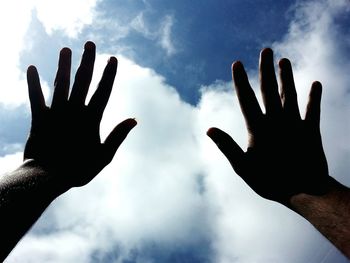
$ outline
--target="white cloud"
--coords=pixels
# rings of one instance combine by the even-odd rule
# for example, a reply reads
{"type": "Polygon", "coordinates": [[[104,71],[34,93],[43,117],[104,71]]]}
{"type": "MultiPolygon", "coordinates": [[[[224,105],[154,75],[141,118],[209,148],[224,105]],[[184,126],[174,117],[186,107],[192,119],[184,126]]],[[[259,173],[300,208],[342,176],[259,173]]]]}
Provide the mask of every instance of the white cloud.
{"type": "Polygon", "coordinates": [[[100,0],[77,0],[73,1],[67,0],[54,1],[40,0],[35,0],[35,8],[37,12],[38,19],[42,22],[45,28],[47,33],[50,34],[56,30],[63,30],[68,36],[72,38],[76,38],[83,28],[92,23],[94,18],[95,13],[94,9],[100,0]]]}
{"type": "Polygon", "coordinates": [[[315,80],[319,80],[323,85],[323,96],[321,120],[321,126],[324,139],[324,145],[328,156],[330,168],[330,173],[346,184],[350,185],[350,180],[344,164],[350,155],[350,151],[348,143],[348,135],[350,131],[350,125],[347,118],[350,114],[349,93],[349,86],[350,78],[348,73],[350,69],[350,63],[345,50],[348,45],[350,39],[350,35],[340,31],[336,21],[339,16],[349,14],[350,10],[349,2],[345,0],[339,0],[337,1],[313,1],[307,2],[299,7],[295,21],[291,24],[289,33],[281,43],[276,43],[274,47],[277,53],[290,58],[294,63],[296,84],[298,89],[299,101],[302,106],[301,110],[305,109],[306,102],[311,83],[315,80]]]}
{"type": "Polygon", "coordinates": [[[174,46],[171,34],[172,27],[174,22],[173,19],[173,17],[169,15],[167,15],[164,19],[164,20],[161,27],[161,32],[160,37],[161,35],[160,42],[161,46],[164,48],[169,56],[175,54],[176,52],[176,50],[174,46]]]}
{"type": "MultiPolygon", "coordinates": [[[[94,9],[99,0],[95,0],[67,1],[69,0],[57,1],[29,0],[27,1],[15,0],[13,1],[5,1],[0,4],[0,33],[4,36],[0,44],[0,48],[2,51],[2,58],[0,62],[1,79],[0,94],[0,103],[12,109],[24,103],[27,103],[27,87],[25,73],[19,67],[19,59],[22,50],[30,48],[31,44],[27,39],[25,42],[25,36],[31,21],[33,9],[35,10],[39,20],[41,21],[48,34],[50,34],[55,30],[62,30],[69,37],[76,37],[81,31],[83,27],[92,23],[94,16],[94,9]]],[[[48,93],[47,83],[42,82],[43,88],[46,94],[48,93]]]]}
{"type": "MultiPolygon", "coordinates": [[[[346,52],[343,47],[350,37],[339,32],[335,19],[342,14],[348,13],[350,7],[347,1],[309,1],[296,7],[296,19],[290,24],[290,30],[283,41],[275,43],[273,47],[276,52],[276,60],[282,56],[290,58],[294,67],[294,74],[302,113],[305,107],[311,85],[314,80],[320,80],[324,86],[322,110],[322,131],[324,144],[330,167],[330,174],[345,185],[350,185],[348,158],[350,154],[350,146],[348,138],[350,131],[348,118],[350,114],[349,93],[348,84],[350,80],[349,74],[350,66],[348,59],[343,59],[346,52]]],[[[222,185],[216,182],[217,191],[215,203],[220,206],[224,216],[218,217],[217,229],[218,237],[217,241],[218,257],[218,262],[348,262],[345,258],[309,224],[298,216],[289,212],[284,208],[255,197],[255,195],[245,197],[243,190],[246,186],[241,182],[232,182],[230,178],[222,178],[222,185]]],[[[241,129],[237,127],[227,127],[228,118],[215,126],[224,128],[243,146],[241,129]]],[[[223,107],[212,98],[222,96],[222,91],[215,94],[209,94],[213,112],[205,115],[210,116],[215,113],[217,107],[223,107]]],[[[204,93],[201,104],[208,106],[207,100],[208,93],[204,93]]],[[[218,171],[219,176],[223,177],[227,172],[218,171]]],[[[235,115],[231,114],[231,119],[237,120],[235,115]]],[[[220,181],[217,176],[211,181],[220,181]]],[[[250,76],[253,80],[257,79],[256,75],[250,76]]],[[[221,99],[224,103],[225,108],[226,101],[221,99]]],[[[240,120],[242,126],[245,124],[240,120]]],[[[209,199],[214,200],[215,196],[209,199]]]]}
{"type": "Polygon", "coordinates": [[[159,46],[163,48],[168,56],[174,55],[177,51],[174,45],[172,37],[172,29],[174,22],[174,17],[171,15],[165,15],[160,22],[161,25],[151,26],[145,21],[145,17],[146,11],[142,11],[132,20],[130,24],[132,29],[140,33],[145,37],[154,40],[158,42],[159,46]]]}
{"type": "Polygon", "coordinates": [[[17,1],[7,1],[0,4],[0,31],[3,37],[0,43],[0,50],[2,50],[2,58],[0,62],[1,79],[0,94],[0,103],[4,103],[9,106],[24,102],[26,99],[26,84],[24,75],[18,68],[19,58],[20,52],[24,47],[23,37],[26,31],[31,18],[30,9],[30,3],[25,1],[22,4],[17,1]],[[21,6],[21,8],[17,7],[21,6]]]}
{"type": "MultiPolygon", "coordinates": [[[[246,131],[236,98],[229,83],[217,82],[202,89],[201,102],[195,107],[182,101],[174,88],[166,85],[163,77],[156,74],[153,70],[141,67],[126,58],[119,57],[119,66],[116,84],[105,112],[101,130],[103,139],[117,122],[128,117],[137,117],[138,124],[118,151],[114,161],[86,187],[73,189],[55,201],[32,230],[21,242],[9,257],[7,262],[40,262],[91,262],[105,254],[114,253],[120,256],[115,262],[133,258],[133,251],[141,250],[145,244],[152,244],[156,247],[165,246],[170,253],[181,247],[196,248],[204,239],[213,242],[205,249],[214,249],[215,262],[322,262],[331,262],[344,260],[337,250],[303,219],[279,205],[262,199],[255,195],[233,171],[224,157],[205,134],[206,130],[212,126],[220,127],[230,133],[243,148],[246,144],[246,131]]],[[[310,2],[306,5],[298,6],[296,17],[286,38],[273,46],[279,55],[290,57],[293,63],[300,102],[304,106],[311,82],[316,78],[324,82],[324,95],[322,116],[324,141],[332,175],[345,183],[350,183],[348,177],[349,166],[343,156],[349,156],[349,124],[345,119],[349,114],[349,97],[347,89],[349,65],[346,61],[337,59],[343,56],[334,19],[339,14],[346,11],[346,1],[310,2]],[[311,12],[307,10],[318,10],[323,12],[311,12]]],[[[21,161],[21,153],[0,158],[0,169],[11,170],[21,161]]],[[[95,85],[108,58],[104,53],[97,57],[93,85],[95,85]]],[[[141,19],[133,23],[134,29],[148,33],[147,28],[141,19]]],[[[137,262],[157,262],[148,254],[139,256],[137,262]]],[[[341,39],[350,37],[345,35],[341,39]]]]}
{"type": "Polygon", "coordinates": [[[130,24],[133,29],[139,32],[141,32],[145,35],[149,37],[153,35],[152,34],[146,25],[144,19],[144,12],[140,12],[134,19],[133,18],[130,24]]]}
{"type": "MultiPolygon", "coordinates": [[[[209,239],[211,233],[208,218],[209,208],[205,195],[201,194],[199,179],[203,168],[197,152],[198,146],[195,132],[196,118],[196,109],[182,101],[176,91],[164,83],[164,79],[149,69],[141,68],[123,57],[119,57],[119,66],[115,89],[105,113],[102,126],[102,138],[108,133],[118,121],[130,116],[138,119],[139,123],[136,129],[132,132],[118,152],[115,161],[107,168],[89,185],[83,188],[72,190],[56,201],[44,217],[40,220],[36,229],[42,229],[48,224],[57,231],[44,235],[34,230],[24,238],[7,261],[14,262],[25,256],[28,262],[35,262],[39,259],[49,258],[54,262],[60,262],[63,256],[65,262],[76,262],[77,258],[84,260],[94,251],[110,251],[118,245],[120,254],[125,260],[132,251],[148,243],[168,247],[169,251],[176,251],[176,247],[190,247],[209,239]]],[[[101,55],[97,58],[94,84],[98,78],[109,56],[101,55]]],[[[205,136],[204,130],[201,136],[205,136]]]]}
{"type": "MultiPolygon", "coordinates": [[[[219,216],[213,218],[212,226],[216,229],[212,231],[217,235],[214,241],[214,246],[217,252],[217,258],[213,261],[223,263],[232,262],[319,262],[320,258],[315,256],[315,249],[321,243],[324,247],[324,253],[320,252],[321,256],[326,255],[328,251],[334,248],[326,241],[302,218],[282,206],[258,197],[239,177],[235,175],[226,159],[212,142],[203,138],[201,142],[200,151],[203,157],[203,164],[208,175],[206,181],[208,189],[207,198],[211,205],[211,209],[218,212],[219,216]]],[[[199,125],[203,131],[205,127],[216,126],[230,133],[235,140],[245,149],[247,139],[244,122],[241,115],[237,99],[234,93],[227,89],[231,84],[216,84],[205,89],[199,108],[199,125]]],[[[335,257],[340,253],[335,251],[335,257]]]]}
{"type": "Polygon", "coordinates": [[[0,158],[0,175],[2,175],[6,173],[14,170],[22,163],[23,157],[23,153],[21,152],[16,152],[18,153],[10,154],[0,158]]]}

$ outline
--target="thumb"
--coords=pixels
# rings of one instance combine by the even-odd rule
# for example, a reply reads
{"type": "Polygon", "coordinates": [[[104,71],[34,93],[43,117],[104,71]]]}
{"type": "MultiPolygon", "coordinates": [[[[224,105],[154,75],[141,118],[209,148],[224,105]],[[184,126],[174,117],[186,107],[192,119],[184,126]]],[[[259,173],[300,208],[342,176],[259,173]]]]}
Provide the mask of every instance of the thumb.
{"type": "Polygon", "coordinates": [[[226,133],[218,128],[212,127],[207,131],[207,135],[212,139],[217,146],[226,157],[229,161],[236,173],[239,174],[240,168],[243,164],[244,152],[236,142],[226,133]]]}
{"type": "Polygon", "coordinates": [[[115,154],[115,153],[128,134],[137,124],[136,120],[131,118],[129,118],[118,124],[107,137],[104,143],[105,155],[109,163],[113,158],[115,154]]]}

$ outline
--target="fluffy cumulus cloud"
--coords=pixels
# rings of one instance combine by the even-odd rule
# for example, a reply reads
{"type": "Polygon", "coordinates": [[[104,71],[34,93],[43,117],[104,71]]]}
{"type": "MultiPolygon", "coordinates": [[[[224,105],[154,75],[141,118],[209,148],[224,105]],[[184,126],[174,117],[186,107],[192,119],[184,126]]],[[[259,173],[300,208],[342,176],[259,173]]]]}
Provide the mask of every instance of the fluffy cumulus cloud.
{"type": "Polygon", "coordinates": [[[305,106],[310,84],[315,80],[319,80],[323,84],[323,88],[322,120],[321,125],[323,129],[324,142],[326,151],[328,152],[330,168],[332,174],[346,184],[350,184],[350,179],[347,175],[348,167],[344,166],[350,156],[348,135],[350,130],[350,125],[348,116],[350,115],[349,92],[349,84],[350,78],[348,73],[350,69],[350,61],[346,54],[348,54],[350,37],[349,33],[337,23],[343,17],[349,15],[350,9],[349,1],[344,0],[333,1],[308,2],[297,5],[298,11],[296,15],[296,19],[292,22],[289,32],[281,43],[275,43],[275,48],[279,55],[287,56],[295,63],[294,67],[296,68],[295,77],[296,83],[298,90],[300,103],[305,106]]]}
{"type": "Polygon", "coordinates": [[[82,30],[86,26],[90,25],[94,19],[95,13],[94,11],[96,6],[100,0],[88,0],[68,1],[70,0],[55,1],[33,0],[38,19],[42,22],[44,26],[46,31],[50,34],[57,30],[62,30],[70,37],[75,38],[82,30]]]}
{"type": "MultiPolygon", "coordinates": [[[[343,256],[307,222],[299,216],[279,205],[260,198],[235,174],[221,153],[205,134],[206,130],[212,126],[220,127],[230,133],[243,148],[246,144],[246,134],[238,103],[230,83],[219,81],[202,88],[201,99],[197,106],[189,105],[181,100],[175,88],[166,84],[166,80],[151,69],[141,67],[123,56],[119,56],[118,76],[101,125],[101,134],[104,139],[117,122],[129,117],[136,117],[138,124],[117,152],[114,161],[107,167],[86,187],[71,190],[54,201],[41,218],[8,257],[7,262],[62,262],[260,262],[346,262],[343,256]]],[[[306,4],[297,5],[295,17],[285,38],[274,45],[276,58],[287,55],[293,62],[300,103],[304,107],[311,82],[318,78],[324,85],[322,128],[331,174],[345,184],[350,185],[347,173],[350,168],[345,159],[350,156],[349,133],[349,91],[347,85],[350,81],[348,60],[343,58],[350,35],[342,33],[336,22],[336,18],[349,12],[347,0],[332,1],[311,1],[306,4]]],[[[0,158],[1,173],[12,169],[20,162],[21,152],[0,158]]],[[[93,86],[97,83],[108,57],[105,53],[97,56],[93,86]]],[[[250,74],[253,86],[257,87],[256,74],[253,70],[250,74]]]]}
{"type": "Polygon", "coordinates": [[[22,72],[18,68],[19,53],[24,47],[23,37],[27,29],[27,25],[29,24],[31,16],[29,10],[31,5],[24,0],[23,3],[22,8],[18,8],[19,3],[15,1],[10,1],[12,2],[1,3],[0,14],[0,31],[3,36],[2,40],[0,43],[0,48],[2,51],[2,58],[0,62],[0,67],[2,82],[0,89],[0,104],[13,105],[23,102],[26,98],[23,91],[18,87],[25,87],[24,76],[22,72]],[[21,18],[21,22],[17,21],[19,16],[21,18]]]}
{"type": "MultiPolygon", "coordinates": [[[[337,23],[339,18],[349,13],[350,9],[348,1],[310,1],[297,4],[295,18],[291,24],[288,33],[282,41],[273,44],[276,54],[276,60],[282,57],[289,57],[292,61],[301,110],[304,112],[311,84],[315,80],[320,80],[324,87],[322,109],[322,129],[324,145],[328,158],[330,169],[330,174],[346,185],[350,184],[348,159],[350,155],[350,147],[348,136],[350,131],[349,122],[350,109],[349,98],[349,74],[350,66],[348,57],[344,57],[348,53],[349,34],[344,33],[337,23]]],[[[207,185],[218,187],[216,203],[224,215],[217,217],[217,241],[218,262],[347,262],[333,246],[316,232],[310,225],[298,216],[275,204],[256,198],[239,179],[227,177],[227,179],[218,180],[218,175],[223,176],[231,171],[217,173],[210,173],[208,177],[216,182],[207,185]],[[240,181],[233,183],[232,179],[240,181]]],[[[206,112],[206,116],[220,115],[225,116],[223,112],[217,112],[218,107],[225,112],[229,108],[226,104],[221,91],[225,85],[220,85],[221,89],[203,93],[200,106],[205,107],[212,104],[211,113],[206,112]]],[[[242,139],[242,130],[236,126],[238,109],[233,109],[234,114],[230,113],[228,119],[216,125],[223,127],[229,123],[233,126],[225,128],[243,147],[245,143],[242,139]]],[[[252,85],[257,87],[257,74],[251,71],[252,85]]],[[[208,162],[212,167],[213,171],[219,167],[226,167],[213,162],[208,162]]]]}
{"type": "Polygon", "coordinates": [[[100,43],[107,46],[113,46],[111,48],[129,56],[135,56],[135,47],[148,52],[158,53],[160,50],[161,56],[168,58],[178,53],[179,49],[176,40],[173,35],[174,26],[176,23],[175,15],[169,10],[164,10],[161,12],[156,9],[156,4],[151,4],[146,1],[104,1],[104,5],[97,8],[95,14],[95,19],[90,28],[92,30],[87,34],[95,39],[100,43]]]}
{"type": "Polygon", "coordinates": [[[31,44],[25,37],[27,31],[32,17],[32,13],[36,12],[38,18],[42,23],[48,34],[52,34],[55,30],[60,30],[70,37],[74,37],[78,35],[83,27],[91,23],[94,16],[93,9],[98,0],[80,1],[51,1],[31,0],[27,1],[15,0],[13,1],[7,1],[0,4],[0,33],[4,36],[0,44],[0,48],[2,51],[2,58],[0,62],[0,67],[2,82],[0,89],[0,104],[4,104],[8,107],[16,107],[21,104],[26,102],[26,92],[22,89],[26,86],[25,75],[19,68],[19,62],[21,51],[30,48],[31,44]]]}
{"type": "MultiPolygon", "coordinates": [[[[28,102],[26,84],[26,72],[22,69],[27,67],[27,65],[21,65],[21,54],[32,49],[35,42],[41,39],[35,34],[28,37],[27,33],[30,26],[32,17],[36,17],[48,34],[59,32],[63,35],[71,38],[77,36],[81,31],[83,27],[88,25],[92,20],[94,16],[93,8],[98,1],[93,0],[89,1],[49,1],[31,0],[25,1],[19,0],[0,2],[0,32],[3,37],[0,43],[0,48],[2,51],[2,58],[0,62],[1,81],[0,92],[0,119],[2,124],[0,127],[0,156],[7,153],[13,153],[19,150],[23,146],[23,142],[29,121],[28,102]],[[64,19],[61,18],[64,13],[64,19]]],[[[48,98],[49,90],[46,82],[42,81],[42,87],[45,94],[48,98]]]]}
{"type": "MultiPolygon", "coordinates": [[[[132,262],[154,262],[154,257],[161,261],[181,260],[182,257],[192,257],[195,262],[205,262],[210,256],[210,245],[211,227],[208,216],[210,208],[206,200],[203,180],[204,172],[200,161],[195,131],[196,119],[196,109],[182,102],[174,89],[166,85],[163,78],[155,74],[152,70],[139,67],[129,60],[120,57],[117,83],[104,117],[101,133],[104,138],[117,122],[129,116],[138,118],[138,126],[118,152],[115,161],[108,167],[89,185],[81,189],[72,190],[56,201],[32,231],[19,245],[10,257],[8,262],[20,260],[25,254],[29,261],[44,261],[50,259],[59,262],[75,262],[78,258],[85,262],[96,259],[98,263],[101,258],[110,257],[117,262],[128,260],[132,262]]],[[[109,56],[100,55],[96,67],[102,69],[109,56]]],[[[100,75],[97,69],[95,76],[100,75]]]]}

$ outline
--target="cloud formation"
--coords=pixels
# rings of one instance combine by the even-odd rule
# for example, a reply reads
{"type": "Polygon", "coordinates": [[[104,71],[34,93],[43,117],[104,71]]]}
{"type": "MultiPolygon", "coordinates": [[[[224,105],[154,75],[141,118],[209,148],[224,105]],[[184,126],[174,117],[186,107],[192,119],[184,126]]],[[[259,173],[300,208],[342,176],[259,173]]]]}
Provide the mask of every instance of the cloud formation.
{"type": "Polygon", "coordinates": [[[38,19],[42,22],[48,34],[52,34],[56,30],[61,30],[68,36],[72,38],[76,38],[81,32],[84,27],[91,25],[91,24],[95,17],[95,12],[94,12],[96,5],[102,0],[84,0],[72,1],[66,0],[56,1],[34,0],[34,9],[36,10],[38,19]]]}
{"type": "MultiPolygon", "coordinates": [[[[233,172],[227,161],[205,134],[209,127],[216,126],[226,130],[244,148],[246,144],[246,132],[237,100],[230,83],[219,81],[202,88],[200,102],[195,107],[181,100],[175,88],[166,84],[166,80],[151,69],[142,67],[129,59],[119,55],[119,66],[115,87],[103,118],[101,133],[103,139],[117,122],[129,117],[137,117],[138,124],[118,151],[113,162],[86,187],[71,190],[56,200],[8,258],[7,262],[39,262],[184,262],[311,262],[346,262],[343,256],[306,221],[278,204],[261,199],[233,172]]],[[[348,41],[350,36],[339,31],[336,18],[349,12],[347,0],[328,1],[306,1],[295,6],[295,17],[285,38],[273,45],[277,59],[283,55],[292,59],[301,108],[305,106],[308,92],[312,81],[318,78],[324,85],[322,120],[323,137],[332,175],[345,184],[350,185],[348,161],[350,154],[348,117],[350,112],[348,84],[350,80],[348,59],[343,59],[346,53],[344,41],[348,41]]],[[[21,152],[0,158],[0,166],[3,172],[15,168],[20,162],[21,152]]],[[[98,54],[92,87],[96,85],[108,58],[108,54],[98,54]]],[[[251,71],[252,86],[258,88],[256,71],[251,71]]],[[[135,27],[144,32],[148,32],[140,21],[135,27]]],[[[168,25],[171,29],[172,18],[168,25]]]]}
{"type": "Polygon", "coordinates": [[[176,53],[176,49],[173,42],[172,37],[172,28],[174,21],[173,16],[169,15],[165,15],[161,20],[159,25],[155,25],[151,26],[150,24],[145,21],[145,15],[146,11],[141,11],[131,22],[131,28],[136,31],[140,33],[145,37],[149,39],[154,40],[158,43],[159,46],[163,48],[168,56],[170,56],[176,53]]]}
{"type": "MultiPolygon", "coordinates": [[[[1,79],[0,94],[0,118],[1,122],[0,131],[0,156],[7,154],[13,154],[22,148],[26,135],[30,121],[30,114],[28,111],[28,100],[26,78],[26,74],[25,70],[28,65],[21,65],[21,60],[24,52],[30,53],[34,45],[42,41],[38,35],[32,32],[38,29],[33,30],[31,21],[36,18],[39,24],[44,28],[46,33],[50,35],[59,32],[63,36],[73,38],[80,34],[82,29],[89,25],[92,21],[94,17],[94,7],[100,1],[96,0],[70,2],[66,1],[55,2],[51,1],[31,0],[25,1],[16,0],[8,2],[4,2],[0,4],[0,32],[4,37],[0,43],[0,48],[3,52],[0,62],[1,79]],[[64,19],[61,18],[64,13],[64,19]]],[[[49,86],[42,75],[41,84],[44,93],[49,100],[49,86]]],[[[44,48],[40,46],[40,58],[42,61],[45,56],[44,48]]]]}
{"type": "MultiPolygon", "coordinates": [[[[129,60],[120,57],[117,83],[104,117],[102,128],[102,138],[106,135],[117,121],[129,116],[136,116],[139,121],[138,129],[128,139],[118,152],[116,156],[117,161],[106,168],[93,183],[83,188],[70,191],[52,205],[30,234],[25,237],[10,260],[16,261],[25,255],[28,262],[52,259],[67,262],[74,262],[78,258],[86,262],[93,257],[93,253],[100,255],[113,253],[115,262],[122,262],[127,259],[137,262],[144,260],[152,260],[155,255],[162,261],[171,261],[171,257],[177,258],[189,254],[197,262],[205,262],[210,255],[210,226],[208,218],[209,209],[203,193],[202,168],[196,154],[197,144],[192,127],[195,123],[195,109],[180,100],[175,90],[165,84],[163,78],[155,74],[152,70],[139,67],[129,60]],[[32,257],[26,254],[30,251],[32,257]]],[[[102,69],[109,56],[99,55],[96,68],[102,69]]],[[[99,71],[94,76],[100,76],[99,71]]]]}
{"type": "MultiPolygon", "coordinates": [[[[26,91],[22,88],[26,87],[25,75],[19,67],[20,54],[22,50],[30,49],[32,43],[35,39],[28,41],[25,37],[34,11],[49,35],[56,30],[60,30],[69,37],[76,37],[81,31],[86,26],[92,22],[94,15],[93,9],[99,0],[77,1],[61,1],[57,2],[53,1],[31,0],[26,1],[16,0],[10,2],[5,2],[0,4],[0,31],[3,36],[7,36],[0,42],[0,49],[4,51],[0,63],[0,67],[2,82],[0,89],[0,104],[4,104],[7,107],[15,107],[27,102],[27,96],[26,91]],[[64,13],[64,20],[62,18],[64,13]]],[[[45,90],[47,94],[46,86],[45,90]]]]}

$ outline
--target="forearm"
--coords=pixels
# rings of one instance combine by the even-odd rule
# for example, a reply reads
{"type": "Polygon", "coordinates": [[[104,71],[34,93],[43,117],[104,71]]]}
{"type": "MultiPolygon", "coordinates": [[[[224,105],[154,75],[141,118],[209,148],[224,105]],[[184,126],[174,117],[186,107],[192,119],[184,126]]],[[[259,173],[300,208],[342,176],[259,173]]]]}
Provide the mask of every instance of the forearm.
{"type": "Polygon", "coordinates": [[[306,194],[300,194],[296,195],[291,198],[291,207],[298,213],[310,222],[319,231],[327,238],[341,251],[350,259],[350,190],[334,180],[331,184],[330,190],[327,194],[320,196],[314,196],[306,194]]]}
{"type": "Polygon", "coordinates": [[[14,171],[0,177],[0,230],[0,261],[2,262],[21,238],[26,233],[52,201],[65,190],[58,188],[54,179],[43,169],[33,161],[29,160],[14,171]]]}

